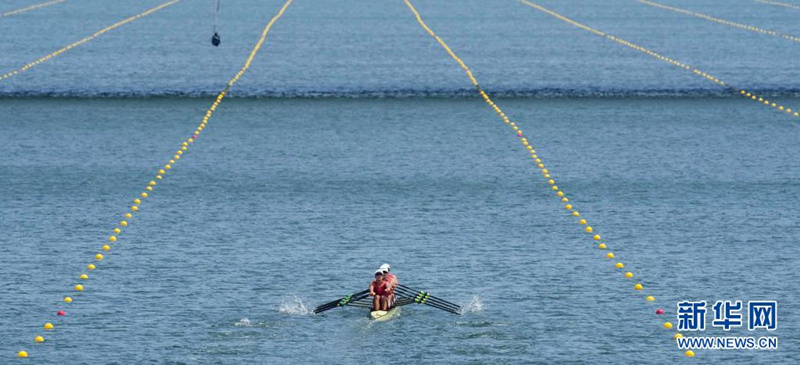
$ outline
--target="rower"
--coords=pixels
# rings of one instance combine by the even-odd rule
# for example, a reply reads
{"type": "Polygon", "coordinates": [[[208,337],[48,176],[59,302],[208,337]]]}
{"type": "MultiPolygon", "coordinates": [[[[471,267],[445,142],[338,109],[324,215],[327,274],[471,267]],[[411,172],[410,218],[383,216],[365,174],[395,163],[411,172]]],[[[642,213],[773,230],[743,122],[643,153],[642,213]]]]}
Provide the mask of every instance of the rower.
{"type": "Polygon", "coordinates": [[[389,303],[387,299],[388,293],[389,293],[387,285],[388,284],[385,280],[383,270],[378,269],[375,273],[375,278],[372,282],[369,287],[369,292],[372,297],[373,295],[373,302],[372,311],[387,311],[389,308],[389,303]]]}
{"type": "Polygon", "coordinates": [[[394,306],[395,298],[394,291],[399,282],[394,274],[390,273],[392,267],[387,263],[382,264],[379,269],[384,272],[384,280],[388,283],[389,293],[388,300],[390,308],[394,306]]]}

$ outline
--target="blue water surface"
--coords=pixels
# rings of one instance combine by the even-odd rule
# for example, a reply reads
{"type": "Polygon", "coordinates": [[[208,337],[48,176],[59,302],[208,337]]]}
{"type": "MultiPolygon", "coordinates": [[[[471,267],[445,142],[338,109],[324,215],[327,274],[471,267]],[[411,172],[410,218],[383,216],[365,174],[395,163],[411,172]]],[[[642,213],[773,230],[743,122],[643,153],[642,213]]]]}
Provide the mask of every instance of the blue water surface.
{"type": "MultiPolygon", "coordinates": [[[[280,1],[222,1],[220,19],[221,47],[211,46],[213,1],[184,1],[117,29],[0,83],[0,288],[0,363],[76,364],[405,363],[790,364],[800,362],[798,256],[800,186],[797,119],[741,98],[695,75],[585,31],[515,1],[414,1],[430,26],[458,53],[511,119],[523,129],[572,203],[610,246],[601,251],[555,196],[516,137],[477,95],[461,69],[419,25],[402,1],[295,1],[275,26],[256,60],[219,109],[199,139],[163,178],[78,295],[71,289],[141,191],[196,126],[216,94],[238,70],[280,1]],[[688,360],[661,324],[675,320],[675,304],[682,300],[762,300],[780,302],[776,332],[708,329],[709,336],[779,336],[778,351],[701,351],[688,360]],[[402,282],[466,306],[462,317],[421,306],[404,307],[398,320],[372,323],[363,310],[346,308],[311,316],[312,307],[366,287],[375,267],[389,261],[402,282]],[[623,261],[636,278],[625,279],[615,262],[623,261]],[[28,350],[29,360],[14,359],[18,350],[28,350]],[[46,321],[57,325],[52,333],[40,329],[46,321]],[[70,306],[60,302],[66,294],[76,299],[70,306]],[[36,335],[46,335],[45,344],[33,344],[36,335]]],[[[626,0],[603,1],[540,1],[563,15],[699,68],[739,87],[766,92],[783,105],[800,107],[797,83],[800,43],[738,29],[626,0]]],[[[70,0],[59,4],[0,19],[0,72],[6,73],[119,20],[158,5],[159,1],[70,0]]],[[[795,10],[749,1],[671,1],[666,3],[734,21],[800,36],[795,10]]],[[[16,9],[32,2],[6,0],[0,10],[16,9]]]]}

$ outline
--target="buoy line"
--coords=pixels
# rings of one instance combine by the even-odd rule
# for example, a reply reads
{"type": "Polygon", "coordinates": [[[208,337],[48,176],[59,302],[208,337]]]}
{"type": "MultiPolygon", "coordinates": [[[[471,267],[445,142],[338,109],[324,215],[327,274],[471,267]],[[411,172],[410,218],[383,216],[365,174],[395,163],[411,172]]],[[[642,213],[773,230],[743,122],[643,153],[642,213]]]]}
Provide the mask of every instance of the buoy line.
{"type": "Polygon", "coordinates": [[[800,10],[800,5],[797,5],[780,2],[775,1],[763,0],[754,0],[757,2],[765,4],[780,6],[797,10],[800,10]]]}
{"type": "Polygon", "coordinates": [[[728,26],[763,34],[779,37],[796,42],[800,42],[800,37],[761,28],[749,25],[734,22],[704,14],[662,4],[647,0],[635,0],[643,4],[671,11],[700,18],[728,26]]]}
{"type": "MultiPolygon", "coordinates": [[[[533,143],[526,138],[521,128],[515,123],[511,121],[508,117],[481,87],[469,68],[452,50],[423,20],[420,14],[409,0],[403,0],[414,15],[417,21],[423,29],[439,43],[452,59],[456,61],[466,74],[481,96],[486,104],[493,108],[495,112],[514,132],[536,165],[553,194],[564,204],[564,208],[576,219],[581,231],[585,232],[596,245],[595,247],[601,250],[605,250],[609,248],[607,240],[603,240],[597,229],[591,226],[582,216],[563,190],[557,186],[555,180],[534,148],[533,143]]],[[[638,282],[633,285],[633,289],[638,292],[644,292],[644,285],[638,282]]],[[[628,271],[621,274],[622,278],[631,279],[635,278],[633,272],[628,271]]],[[[611,261],[616,258],[613,252],[607,252],[602,256],[611,261]]],[[[614,267],[620,271],[625,267],[623,263],[615,260],[614,267]]],[[[647,295],[643,298],[648,302],[655,302],[656,298],[652,295],[647,295]]],[[[662,324],[665,329],[673,329],[673,324],[667,321],[662,324]]],[[[654,313],[659,316],[665,313],[664,309],[658,307],[654,313]]],[[[682,333],[674,333],[673,338],[683,337],[682,333]]],[[[687,352],[687,357],[695,354],[687,352]]]]}
{"type": "Polygon", "coordinates": [[[0,14],[0,18],[18,14],[29,11],[53,5],[67,1],[65,0],[54,0],[29,6],[0,14]]]}
{"type": "Polygon", "coordinates": [[[739,95],[748,99],[755,101],[781,113],[786,114],[795,118],[794,120],[800,119],[800,113],[797,109],[793,109],[769,100],[763,96],[747,90],[735,87],[704,71],[697,69],[644,47],[596,29],[592,28],[544,7],[526,0],[518,0],[523,4],[531,7],[577,27],[592,32],[592,33],[641,52],[660,61],[666,62],[701,77],[719,86],[726,88],[739,95]]]}
{"type": "Polygon", "coordinates": [[[160,5],[150,9],[142,13],[135,15],[113,24],[98,31],[93,34],[78,41],[72,43],[58,50],[29,63],[16,70],[7,73],[0,76],[0,82],[19,73],[22,73],[35,66],[51,59],[69,50],[84,44],[94,39],[107,32],[138,19],[144,17],[181,1],[182,0],[171,0],[160,5]]]}
{"type": "MultiPolygon", "coordinates": [[[[150,197],[153,193],[155,188],[160,182],[188,150],[189,146],[196,141],[201,132],[206,128],[210,119],[230,89],[242,76],[250,66],[253,60],[265,41],[270,30],[277,20],[281,18],[287,8],[295,0],[287,0],[280,9],[277,14],[272,17],[263,30],[259,40],[251,51],[242,68],[228,82],[226,86],[217,96],[215,100],[207,110],[201,122],[194,131],[192,135],[181,143],[181,147],[176,151],[174,156],[161,168],[157,172],[155,178],[148,183],[144,189],[133,202],[125,216],[113,230],[106,243],[102,246],[102,250],[93,257],[94,261],[86,266],[89,272],[96,270],[105,257],[103,252],[108,253],[118,241],[123,229],[129,225],[134,214],[138,212],[144,199],[150,197]]],[[[74,305],[75,299],[68,295],[63,298],[65,305],[74,305]]],[[[43,325],[44,331],[51,331],[56,327],[52,322],[48,322],[43,325]]],[[[81,293],[87,288],[82,284],[76,284],[73,289],[77,293],[81,293]]],[[[18,358],[26,358],[31,356],[26,350],[22,350],[17,353],[18,358]]],[[[38,335],[34,337],[34,343],[45,343],[45,336],[38,335]]],[[[82,273],[79,277],[80,283],[86,282],[89,278],[88,273],[82,273]]],[[[56,317],[64,317],[67,313],[63,308],[56,312],[56,317]]]]}

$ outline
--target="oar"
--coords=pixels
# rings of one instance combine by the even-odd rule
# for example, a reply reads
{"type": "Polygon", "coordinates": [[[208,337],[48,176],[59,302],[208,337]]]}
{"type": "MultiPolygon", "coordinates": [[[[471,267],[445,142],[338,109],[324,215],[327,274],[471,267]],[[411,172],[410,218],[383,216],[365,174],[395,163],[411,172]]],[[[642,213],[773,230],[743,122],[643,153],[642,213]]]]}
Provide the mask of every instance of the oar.
{"type": "Polygon", "coordinates": [[[455,304],[436,297],[431,296],[430,294],[424,291],[417,291],[406,286],[398,285],[396,289],[399,289],[398,292],[406,296],[410,296],[415,303],[424,304],[455,314],[461,314],[460,311],[461,307],[455,304]]]}
{"type": "Polygon", "coordinates": [[[416,300],[427,302],[436,302],[442,305],[451,307],[456,308],[460,308],[460,306],[454,303],[452,303],[438,297],[436,297],[425,291],[412,289],[406,286],[404,286],[399,288],[404,291],[408,295],[413,295],[416,300]]]}
{"type": "Polygon", "coordinates": [[[403,299],[398,299],[395,304],[396,307],[402,306],[414,303],[413,299],[411,298],[401,298],[403,299]]]}
{"type": "Polygon", "coordinates": [[[338,300],[333,301],[319,306],[319,307],[315,308],[314,313],[317,314],[334,308],[339,307],[350,304],[352,302],[360,299],[368,295],[368,293],[364,294],[365,293],[356,293],[344,297],[338,300]]]}
{"type": "Polygon", "coordinates": [[[321,305],[314,309],[313,313],[316,314],[338,307],[346,305],[351,302],[361,299],[369,295],[369,290],[363,290],[363,291],[351,294],[341,298],[321,305]]]}
{"type": "Polygon", "coordinates": [[[452,312],[458,312],[460,309],[460,307],[455,305],[449,304],[446,302],[442,302],[435,300],[431,300],[431,297],[428,296],[428,294],[422,294],[414,298],[415,303],[427,305],[452,312]]]}
{"type": "Polygon", "coordinates": [[[426,304],[430,302],[439,304],[446,307],[450,307],[451,309],[456,310],[460,309],[460,306],[437,297],[433,296],[428,293],[424,291],[417,291],[408,287],[404,286],[398,286],[399,289],[403,290],[405,295],[413,295],[416,301],[418,301],[422,304],[426,304]]]}
{"type": "MultiPolygon", "coordinates": [[[[453,303],[446,302],[438,298],[431,296],[430,293],[413,289],[406,287],[398,287],[396,290],[404,295],[411,297],[417,302],[423,303],[427,301],[436,302],[440,302],[440,304],[448,306],[453,303]]],[[[456,308],[458,306],[452,305],[456,308]]]]}
{"type": "Polygon", "coordinates": [[[373,304],[364,302],[365,303],[352,303],[349,304],[347,305],[355,307],[360,308],[372,308],[372,305],[373,304]]]}

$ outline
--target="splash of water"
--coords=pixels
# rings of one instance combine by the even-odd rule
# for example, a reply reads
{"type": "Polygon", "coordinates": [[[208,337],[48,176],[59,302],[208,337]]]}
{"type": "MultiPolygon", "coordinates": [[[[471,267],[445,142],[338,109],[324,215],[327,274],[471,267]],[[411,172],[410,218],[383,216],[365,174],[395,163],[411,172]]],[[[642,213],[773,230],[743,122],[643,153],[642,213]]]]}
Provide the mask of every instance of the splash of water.
{"type": "Polygon", "coordinates": [[[241,320],[234,324],[234,326],[239,327],[248,327],[252,326],[251,321],[247,318],[242,318],[241,320]]]}
{"type": "Polygon", "coordinates": [[[463,305],[461,312],[464,313],[471,313],[481,311],[484,309],[484,305],[481,299],[478,295],[473,295],[470,301],[463,305]]]}
{"type": "Polygon", "coordinates": [[[279,311],[281,313],[296,315],[309,315],[313,313],[312,308],[309,307],[301,298],[294,294],[292,294],[283,300],[280,306],[279,311]]]}

